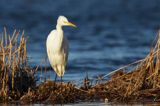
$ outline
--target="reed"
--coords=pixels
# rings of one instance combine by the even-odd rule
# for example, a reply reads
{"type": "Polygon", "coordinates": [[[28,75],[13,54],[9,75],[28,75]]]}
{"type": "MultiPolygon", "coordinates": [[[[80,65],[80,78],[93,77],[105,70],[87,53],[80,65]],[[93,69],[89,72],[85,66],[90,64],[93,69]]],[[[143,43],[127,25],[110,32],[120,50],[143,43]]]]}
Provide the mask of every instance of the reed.
{"type": "Polygon", "coordinates": [[[8,34],[6,28],[4,28],[4,30],[2,34],[0,36],[1,36],[0,41],[0,86],[0,97],[5,100],[8,98],[16,99],[20,98],[23,94],[23,93],[27,91],[29,87],[35,85],[34,72],[34,70],[32,70],[28,67],[27,62],[27,53],[26,44],[27,40],[24,36],[24,30],[21,34],[20,31],[14,30],[13,34],[11,35],[8,34]]]}
{"type": "Polygon", "coordinates": [[[156,38],[157,40],[154,44],[149,53],[144,59],[140,60],[137,61],[126,66],[120,68],[106,75],[100,77],[100,78],[97,79],[100,80],[96,85],[93,85],[91,80],[89,78],[88,80],[88,75],[84,78],[83,85],[79,88],[74,85],[75,84],[69,83],[63,83],[62,85],[58,82],[56,83],[52,81],[47,81],[37,86],[33,89],[29,89],[27,93],[20,98],[21,103],[22,102],[28,103],[39,102],[56,104],[59,103],[73,103],[79,101],[98,101],[105,100],[113,102],[129,102],[133,101],[136,102],[141,101],[139,102],[146,101],[160,101],[160,71],[159,73],[160,67],[160,32],[158,32],[158,34],[156,38]],[[109,76],[110,74],[110,79],[105,81],[103,84],[101,81],[104,77],[109,76]],[[61,94],[59,88],[63,88],[61,94]]]}
{"type": "MultiPolygon", "coordinates": [[[[133,68],[127,72],[126,73],[125,69],[127,66],[123,68],[120,68],[120,70],[116,70],[116,72],[112,75],[110,80],[105,83],[105,88],[107,91],[109,95],[106,97],[111,101],[121,101],[125,102],[134,101],[140,101],[145,100],[154,101],[158,101],[160,100],[159,96],[160,98],[159,92],[160,94],[160,31],[159,31],[156,38],[156,42],[154,42],[155,47],[152,47],[148,55],[143,59],[137,62],[133,62],[136,64],[131,64],[135,66],[135,68],[133,68]],[[120,73],[122,74],[119,74],[120,73]]],[[[128,68],[130,66],[129,64],[128,68]]]]}
{"type": "Polygon", "coordinates": [[[79,87],[70,82],[66,83],[62,83],[47,80],[44,82],[37,85],[36,84],[34,73],[39,68],[31,69],[28,65],[27,49],[26,44],[27,40],[24,36],[24,30],[21,34],[20,31],[14,30],[13,34],[11,35],[8,34],[5,27],[0,39],[0,102],[8,101],[12,100],[13,101],[18,100],[22,103],[33,103],[37,102],[53,104],[68,103],[73,103],[83,101],[100,101],[104,100],[114,102],[128,102],[135,101],[133,102],[152,101],[156,101],[160,102],[160,30],[158,33],[155,41],[153,47],[151,47],[149,54],[143,59],[130,64],[126,66],[120,68],[110,73],[103,76],[99,76],[96,78],[96,82],[95,86],[90,78],[89,80],[88,73],[83,81],[83,85],[79,87]],[[109,76],[109,79],[104,81],[104,77],[109,76]]]}

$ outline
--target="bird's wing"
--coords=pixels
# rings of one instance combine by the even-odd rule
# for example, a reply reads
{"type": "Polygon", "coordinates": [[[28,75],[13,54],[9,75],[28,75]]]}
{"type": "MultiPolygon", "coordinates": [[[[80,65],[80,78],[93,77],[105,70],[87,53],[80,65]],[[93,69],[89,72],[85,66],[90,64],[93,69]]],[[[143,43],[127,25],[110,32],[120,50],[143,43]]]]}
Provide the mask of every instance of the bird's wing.
{"type": "Polygon", "coordinates": [[[63,42],[62,48],[63,50],[62,49],[64,60],[65,66],[68,60],[69,50],[69,44],[67,39],[65,38],[67,37],[64,37],[63,42]]]}
{"type": "Polygon", "coordinates": [[[57,63],[55,58],[56,58],[55,54],[56,55],[57,48],[56,50],[57,47],[55,46],[58,46],[53,43],[57,42],[56,35],[57,35],[57,31],[56,30],[52,30],[48,36],[47,38],[46,45],[47,50],[48,58],[52,66],[52,67],[56,65],[57,63]]]}
{"type": "Polygon", "coordinates": [[[56,38],[57,32],[56,30],[52,30],[49,34],[47,38],[47,39],[46,43],[47,49],[53,47],[54,47],[53,42],[55,42],[56,38]]]}

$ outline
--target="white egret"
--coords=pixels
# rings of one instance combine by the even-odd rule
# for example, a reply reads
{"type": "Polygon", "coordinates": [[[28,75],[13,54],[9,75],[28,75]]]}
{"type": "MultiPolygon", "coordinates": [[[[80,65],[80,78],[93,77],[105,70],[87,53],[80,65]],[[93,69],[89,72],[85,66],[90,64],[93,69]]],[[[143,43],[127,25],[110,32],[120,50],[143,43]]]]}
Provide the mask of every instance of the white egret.
{"type": "MultiPolygon", "coordinates": [[[[64,35],[62,28],[64,26],[70,26],[75,27],[77,26],[69,22],[67,18],[63,16],[59,16],[57,20],[57,22],[56,29],[52,30],[48,36],[47,39],[46,44],[47,48],[47,52],[49,60],[50,63],[52,67],[56,73],[57,74],[56,77],[57,77],[57,75],[60,77],[61,77],[61,82],[62,80],[62,76],[63,76],[65,71],[65,67],[67,63],[69,50],[69,46],[68,41],[64,35]]],[[[54,79],[56,80],[56,78],[54,79]]]]}

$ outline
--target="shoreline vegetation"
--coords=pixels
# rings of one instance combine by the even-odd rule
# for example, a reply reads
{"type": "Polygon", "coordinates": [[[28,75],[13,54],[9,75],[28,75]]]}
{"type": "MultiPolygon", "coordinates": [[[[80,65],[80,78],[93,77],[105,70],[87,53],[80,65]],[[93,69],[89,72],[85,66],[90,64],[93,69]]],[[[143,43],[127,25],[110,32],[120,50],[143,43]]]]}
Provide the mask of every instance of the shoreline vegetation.
{"type": "Polygon", "coordinates": [[[84,78],[82,87],[77,87],[73,83],[69,82],[56,82],[48,80],[37,85],[36,82],[35,72],[37,71],[38,67],[33,69],[28,65],[27,50],[26,44],[27,40],[24,36],[24,31],[22,32],[15,30],[12,35],[9,35],[6,30],[5,27],[0,39],[0,103],[12,103],[17,102],[25,104],[32,103],[59,104],[71,103],[86,102],[90,102],[97,101],[122,103],[135,102],[160,102],[160,32],[158,32],[157,36],[153,45],[150,50],[149,54],[143,59],[130,64],[126,66],[120,68],[102,77],[98,78],[98,83],[94,85],[91,85],[91,80],[86,77],[84,78]],[[105,77],[109,77],[104,83],[100,82],[105,77]]]}

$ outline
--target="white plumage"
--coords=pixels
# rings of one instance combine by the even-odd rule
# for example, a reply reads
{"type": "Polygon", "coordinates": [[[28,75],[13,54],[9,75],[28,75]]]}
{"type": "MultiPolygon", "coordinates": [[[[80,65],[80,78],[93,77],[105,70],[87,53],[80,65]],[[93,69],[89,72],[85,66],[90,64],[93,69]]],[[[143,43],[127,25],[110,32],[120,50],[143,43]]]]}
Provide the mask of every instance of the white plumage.
{"type": "Polygon", "coordinates": [[[49,60],[50,63],[52,67],[59,77],[62,77],[63,76],[65,71],[65,67],[67,63],[69,50],[68,40],[67,39],[64,35],[62,28],[62,26],[71,26],[76,27],[75,25],[69,22],[68,22],[67,18],[63,16],[59,16],[57,22],[57,24],[56,29],[51,31],[47,38],[46,44],[47,48],[47,52],[49,60]]]}

